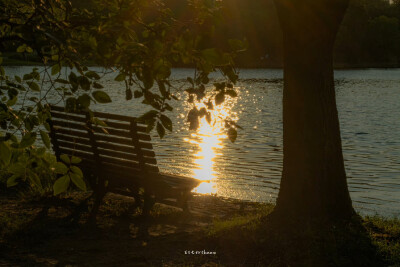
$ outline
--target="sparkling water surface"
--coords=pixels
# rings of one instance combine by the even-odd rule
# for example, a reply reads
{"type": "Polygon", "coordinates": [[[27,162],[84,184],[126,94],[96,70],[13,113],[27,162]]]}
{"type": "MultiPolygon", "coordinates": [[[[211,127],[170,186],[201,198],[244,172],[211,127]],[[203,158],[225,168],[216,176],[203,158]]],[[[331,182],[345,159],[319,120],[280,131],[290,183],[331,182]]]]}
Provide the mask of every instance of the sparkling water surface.
{"type": "MultiPolygon", "coordinates": [[[[282,165],[282,106],[283,70],[257,69],[240,70],[240,80],[237,85],[238,97],[234,99],[228,98],[224,104],[216,108],[212,115],[218,123],[210,126],[203,120],[198,131],[189,131],[186,116],[191,107],[186,101],[173,101],[174,111],[168,114],[174,123],[174,129],[161,140],[153,133],[153,141],[159,166],[162,171],[208,180],[195,190],[200,193],[211,193],[222,196],[252,201],[273,202],[276,198],[279,187],[282,165]],[[234,144],[229,141],[223,128],[222,120],[229,115],[244,129],[238,131],[238,138],[234,144]]],[[[343,150],[349,187],[355,208],[362,213],[400,216],[400,69],[368,69],[366,70],[341,70],[335,72],[336,93],[341,129],[343,150]]],[[[148,108],[137,101],[126,101],[124,85],[113,81],[113,73],[103,78],[105,89],[113,100],[112,104],[98,105],[93,109],[100,111],[135,116],[143,114],[148,108]]],[[[174,69],[172,75],[173,84],[177,87],[184,85],[187,77],[194,75],[191,69],[174,69]]],[[[30,67],[7,67],[7,74],[21,74],[29,71],[30,67]]],[[[188,96],[177,89],[176,94],[183,100],[188,96]]],[[[214,79],[219,80],[218,75],[214,75],[214,79]]]]}

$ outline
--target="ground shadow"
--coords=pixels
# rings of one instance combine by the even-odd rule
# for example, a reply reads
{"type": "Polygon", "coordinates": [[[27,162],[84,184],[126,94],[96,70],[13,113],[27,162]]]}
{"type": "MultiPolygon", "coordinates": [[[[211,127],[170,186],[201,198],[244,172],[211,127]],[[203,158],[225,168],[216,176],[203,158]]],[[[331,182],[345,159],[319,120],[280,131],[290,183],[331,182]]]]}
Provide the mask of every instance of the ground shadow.
{"type": "MultiPolygon", "coordinates": [[[[271,206],[263,212],[256,206],[231,203],[209,197],[196,199],[192,206],[192,214],[188,215],[177,209],[158,204],[154,208],[150,217],[144,218],[131,209],[132,202],[126,199],[117,198],[106,200],[99,214],[96,226],[89,226],[84,224],[89,214],[84,214],[78,223],[71,222],[65,208],[51,209],[45,217],[38,212],[34,218],[7,237],[7,243],[0,243],[0,266],[182,266],[338,266],[385,266],[361,218],[357,216],[348,224],[329,224],[307,225],[300,222],[283,223],[268,216],[271,206]],[[216,255],[203,253],[216,251],[216,255]]],[[[25,208],[30,209],[29,205],[24,204],[25,208]]]]}

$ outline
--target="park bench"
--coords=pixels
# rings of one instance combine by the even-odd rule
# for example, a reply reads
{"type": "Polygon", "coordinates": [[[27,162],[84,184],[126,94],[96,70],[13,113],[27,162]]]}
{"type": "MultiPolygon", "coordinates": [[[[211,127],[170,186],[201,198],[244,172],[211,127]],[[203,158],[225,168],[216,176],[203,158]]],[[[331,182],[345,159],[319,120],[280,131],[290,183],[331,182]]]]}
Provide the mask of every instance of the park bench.
{"type": "Polygon", "coordinates": [[[187,201],[191,194],[192,189],[198,185],[201,181],[191,178],[162,173],[159,170],[151,142],[151,138],[147,130],[147,126],[138,122],[134,117],[98,112],[92,112],[92,118],[88,112],[66,112],[64,108],[51,105],[50,135],[53,149],[58,160],[64,154],[81,158],[81,162],[77,164],[81,169],[86,179],[92,187],[95,200],[92,211],[91,217],[95,216],[103,198],[107,192],[111,192],[133,197],[137,205],[143,205],[143,213],[147,215],[155,202],[162,203],[182,208],[184,212],[188,210],[187,201]],[[107,124],[101,126],[92,119],[97,118],[107,124]]]}

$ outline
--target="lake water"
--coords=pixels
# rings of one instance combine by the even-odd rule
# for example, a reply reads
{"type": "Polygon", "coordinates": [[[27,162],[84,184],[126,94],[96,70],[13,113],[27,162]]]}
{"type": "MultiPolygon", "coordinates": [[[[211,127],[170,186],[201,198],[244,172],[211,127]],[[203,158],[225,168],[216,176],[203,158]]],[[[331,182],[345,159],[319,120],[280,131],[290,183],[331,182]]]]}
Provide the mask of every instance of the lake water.
{"type": "MultiPolygon", "coordinates": [[[[153,140],[160,168],[164,172],[173,173],[211,181],[202,184],[195,190],[200,193],[210,193],[227,197],[253,201],[273,202],[276,198],[279,187],[282,165],[282,103],[283,75],[282,70],[254,69],[240,70],[240,80],[237,85],[238,97],[227,101],[214,111],[215,118],[224,118],[229,114],[244,130],[239,130],[237,141],[232,144],[227,138],[222,126],[218,122],[212,126],[203,121],[198,131],[189,131],[185,118],[191,106],[185,101],[176,101],[172,103],[174,111],[168,115],[174,120],[174,130],[161,140],[154,134],[153,140]]],[[[400,217],[400,69],[369,69],[367,70],[343,70],[335,72],[338,110],[340,119],[343,149],[349,187],[355,208],[363,214],[379,214],[400,217]]],[[[114,102],[110,104],[96,106],[96,110],[133,116],[141,115],[148,108],[136,101],[125,101],[124,85],[115,83],[111,75],[104,78],[107,90],[114,102]]],[[[194,75],[191,69],[175,69],[172,75],[174,84],[179,86],[185,83],[186,77],[194,75]]],[[[7,68],[8,73],[23,73],[28,67],[7,68]]],[[[184,100],[187,93],[177,92],[178,96],[184,100]]]]}

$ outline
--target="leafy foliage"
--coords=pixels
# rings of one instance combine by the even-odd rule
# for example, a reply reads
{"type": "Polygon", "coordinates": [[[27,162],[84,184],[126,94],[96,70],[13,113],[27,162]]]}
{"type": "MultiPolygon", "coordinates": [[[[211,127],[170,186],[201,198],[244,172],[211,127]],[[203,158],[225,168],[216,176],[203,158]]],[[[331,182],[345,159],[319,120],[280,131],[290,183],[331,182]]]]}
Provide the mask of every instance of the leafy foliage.
{"type": "MultiPolygon", "coordinates": [[[[58,162],[53,158],[49,160],[45,148],[37,148],[38,136],[46,148],[50,148],[50,140],[47,133],[50,129],[48,122],[50,115],[48,103],[63,103],[67,111],[89,111],[93,121],[100,125],[105,124],[95,117],[90,110],[92,103],[106,104],[113,101],[102,83],[102,76],[115,74],[115,80],[125,87],[127,101],[140,101],[144,104],[151,106],[151,110],[138,119],[148,124],[148,132],[155,127],[161,139],[167,131],[173,131],[172,122],[167,113],[173,109],[169,102],[179,99],[171,92],[174,87],[170,82],[171,68],[176,65],[184,64],[195,68],[193,77],[188,77],[186,92],[193,107],[188,116],[190,129],[197,129],[199,117],[207,116],[207,110],[196,111],[195,101],[206,101],[210,104],[211,98],[205,99],[206,91],[210,84],[209,74],[218,70],[225,78],[225,82],[214,84],[214,98],[217,105],[225,101],[225,95],[237,97],[234,86],[239,76],[233,65],[236,52],[245,49],[245,43],[238,40],[226,40],[226,47],[213,47],[211,41],[215,26],[221,18],[218,1],[197,0],[189,1],[189,8],[194,16],[188,19],[180,20],[161,1],[153,0],[149,1],[139,0],[104,1],[94,0],[84,2],[59,0],[17,1],[3,0],[0,6],[4,19],[0,19],[0,47],[14,47],[16,53],[23,55],[34,55],[39,59],[43,67],[33,68],[31,72],[20,76],[11,77],[6,74],[4,68],[0,66],[0,125],[2,129],[0,139],[1,168],[5,175],[10,175],[6,184],[10,187],[22,182],[43,191],[43,170],[51,170],[49,180],[54,183],[52,187],[55,195],[65,192],[72,184],[81,189],[86,190],[82,172],[74,164],[80,163],[78,159],[61,156],[58,162]],[[89,69],[89,65],[101,66],[104,70],[97,72],[89,69]],[[54,92],[59,96],[57,100],[47,97],[54,92]]],[[[236,125],[227,122],[227,130],[232,142],[236,139],[236,125]]],[[[206,120],[211,123],[209,114],[206,120]]]]}

